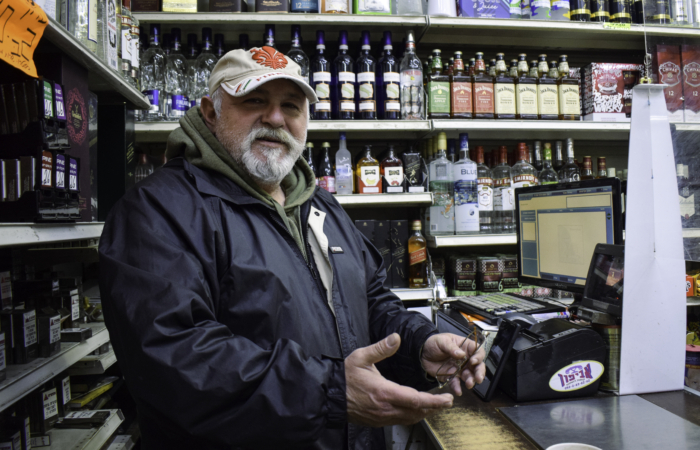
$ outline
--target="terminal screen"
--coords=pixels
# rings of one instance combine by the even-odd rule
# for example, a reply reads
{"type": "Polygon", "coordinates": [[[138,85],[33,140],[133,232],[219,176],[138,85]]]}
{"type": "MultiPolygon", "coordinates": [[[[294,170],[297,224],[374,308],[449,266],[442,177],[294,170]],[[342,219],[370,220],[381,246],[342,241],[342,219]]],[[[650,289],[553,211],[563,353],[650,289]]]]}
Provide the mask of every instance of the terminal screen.
{"type": "Polygon", "coordinates": [[[522,276],[559,283],[584,286],[596,244],[603,243],[614,244],[613,207],[613,193],[612,186],[600,186],[588,188],[567,189],[518,194],[519,210],[518,227],[522,276]]]}

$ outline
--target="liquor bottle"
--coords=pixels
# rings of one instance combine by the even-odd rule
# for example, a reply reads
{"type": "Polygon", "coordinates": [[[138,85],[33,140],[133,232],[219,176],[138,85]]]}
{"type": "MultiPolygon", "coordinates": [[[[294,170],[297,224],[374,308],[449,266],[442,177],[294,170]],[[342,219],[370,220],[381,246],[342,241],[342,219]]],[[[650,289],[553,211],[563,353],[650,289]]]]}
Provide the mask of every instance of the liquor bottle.
{"type": "Polygon", "coordinates": [[[331,120],[331,109],[330,86],[331,81],[330,64],[325,54],[325,34],[323,30],[317,30],[317,37],[316,54],[311,66],[311,72],[313,80],[312,86],[315,90],[318,100],[313,106],[313,114],[312,118],[316,120],[331,120]]]}
{"type": "Polygon", "coordinates": [[[508,155],[506,147],[501,147],[498,152],[498,165],[493,169],[494,189],[494,217],[495,221],[494,228],[494,232],[499,233],[514,233],[514,195],[511,176],[511,168],[507,162],[508,155]]]}
{"type": "Polygon", "coordinates": [[[551,0],[551,20],[562,21],[570,21],[570,0],[551,0]]]}
{"type": "Polygon", "coordinates": [[[428,91],[429,95],[428,106],[428,119],[442,119],[450,117],[450,82],[449,78],[443,71],[441,57],[441,50],[436,49],[432,51],[432,70],[428,77],[428,91]]]}
{"type": "Polygon", "coordinates": [[[473,77],[475,73],[475,70],[476,58],[470,58],[469,63],[469,68],[468,75],[471,77],[473,77]]]}
{"type": "Polygon", "coordinates": [[[319,0],[297,0],[290,2],[290,12],[295,13],[319,13],[319,0]]]}
{"type": "Polygon", "coordinates": [[[323,142],[322,145],[322,153],[321,153],[316,171],[319,187],[331,193],[336,193],[336,186],[334,173],[330,156],[330,142],[323,142]]]}
{"type": "Polygon", "coordinates": [[[336,190],[338,195],[348,195],[353,193],[353,170],[351,154],[347,148],[346,137],[345,133],[341,131],[339,139],[339,148],[335,155],[335,174],[336,190]]]}
{"type": "MultiPolygon", "coordinates": [[[[610,0],[609,6],[611,22],[616,23],[632,23],[631,6],[630,0],[610,0]]],[[[672,4],[678,8],[674,11],[678,14],[676,24],[688,24],[688,19],[686,5],[686,0],[673,0],[672,4]]]]}
{"type": "Polygon", "coordinates": [[[547,55],[545,54],[540,54],[538,57],[538,78],[540,78],[548,74],[549,70],[549,68],[547,60],[547,55]]]}
{"type": "Polygon", "coordinates": [[[559,110],[559,120],[580,120],[580,108],[579,81],[569,75],[570,71],[567,59],[567,55],[560,55],[558,69],[559,77],[557,81],[559,110]]]}
{"type": "Polygon", "coordinates": [[[139,158],[139,162],[134,170],[134,182],[137,183],[143,180],[154,172],[153,164],[150,163],[146,154],[140,154],[139,158]]]}
{"type": "Polygon", "coordinates": [[[448,79],[452,74],[452,69],[454,61],[453,57],[451,57],[449,61],[443,63],[443,68],[442,72],[443,74],[448,76],[448,79]]]}
{"type": "Polygon", "coordinates": [[[214,37],[214,53],[218,59],[222,58],[225,54],[226,52],[224,42],[224,35],[222,34],[215,34],[214,37]]]}
{"type": "Polygon", "coordinates": [[[163,119],[165,99],[164,84],[165,54],[160,47],[160,24],[151,24],[150,33],[150,44],[148,50],[144,53],[142,63],[142,86],[144,95],[148,98],[150,105],[149,110],[143,112],[142,118],[146,121],[158,121],[163,119]]]}
{"type": "Polygon", "coordinates": [[[339,52],[333,63],[332,70],[332,84],[335,91],[333,113],[335,118],[342,120],[351,120],[355,118],[355,112],[356,108],[355,99],[355,86],[356,78],[354,70],[354,62],[352,58],[348,53],[348,48],[347,31],[341,30],[339,34],[339,52]]]}
{"type": "Polygon", "coordinates": [[[370,53],[371,48],[370,43],[370,35],[369,31],[362,31],[361,46],[361,51],[355,65],[355,71],[357,79],[356,83],[357,110],[357,118],[363,120],[372,120],[377,119],[376,102],[376,60],[370,53]]]}
{"type": "Polygon", "coordinates": [[[383,179],[383,191],[386,193],[404,193],[404,173],[403,164],[400,158],[398,158],[395,152],[393,144],[389,144],[388,150],[385,157],[381,163],[381,171],[383,179]]]}
{"type": "Polygon", "coordinates": [[[187,60],[189,65],[193,66],[196,59],[199,53],[197,42],[197,33],[189,33],[187,36],[187,48],[185,52],[185,56],[187,60]]]}
{"type": "Polygon", "coordinates": [[[419,0],[400,0],[396,2],[397,6],[397,15],[403,15],[420,16],[424,15],[422,2],[419,0]]]}
{"type": "Polygon", "coordinates": [[[518,78],[519,75],[518,70],[518,61],[517,59],[513,59],[510,61],[510,65],[508,71],[508,75],[514,78],[514,80],[518,78]]]}
{"type": "Polygon", "coordinates": [[[286,56],[297,63],[301,69],[301,75],[307,84],[309,83],[309,74],[310,62],[308,57],[304,52],[301,47],[302,42],[300,25],[292,25],[291,30],[291,47],[286,56]]]}
{"type": "MultiPolygon", "coordinates": [[[[131,23],[132,19],[131,14],[131,0],[122,0],[121,4],[120,15],[121,19],[120,24],[120,34],[121,44],[119,48],[119,57],[121,74],[125,79],[129,78],[131,71],[132,57],[131,53],[132,49],[131,42],[131,23]]],[[[158,25],[158,29],[160,32],[160,28],[158,25]]],[[[160,43],[160,35],[158,39],[160,43]]]]}
{"type": "Polygon", "coordinates": [[[412,227],[413,233],[408,242],[409,264],[409,288],[425,288],[429,287],[430,273],[427,250],[427,242],[421,233],[421,220],[412,221],[412,227]]]}
{"type": "Polygon", "coordinates": [[[559,109],[558,102],[559,94],[557,86],[558,71],[556,62],[551,61],[549,65],[549,73],[547,73],[538,79],[538,106],[539,118],[542,120],[559,120],[559,109]]]}
{"type": "Polygon", "coordinates": [[[239,34],[239,49],[248,50],[250,47],[249,42],[249,38],[248,34],[239,34]]]}
{"type": "MultiPolygon", "coordinates": [[[[489,166],[491,170],[495,169],[495,167],[499,164],[500,160],[500,148],[492,148],[491,153],[491,159],[490,157],[491,162],[490,166],[489,166]]],[[[495,192],[494,190],[494,194],[495,196],[495,192]]]]}
{"type": "Polygon", "coordinates": [[[558,183],[558,176],[556,172],[553,168],[552,159],[552,151],[550,143],[544,143],[544,163],[542,171],[539,174],[539,184],[543,185],[550,184],[554,184],[558,183]]]}
{"type": "Polygon", "coordinates": [[[512,185],[514,189],[524,187],[530,187],[538,184],[537,172],[534,166],[528,162],[529,160],[529,152],[526,143],[519,143],[516,152],[516,162],[511,169],[512,185]]]}
{"type": "Polygon", "coordinates": [[[495,117],[498,119],[515,119],[516,115],[516,99],[514,79],[508,75],[503,53],[498,53],[496,63],[495,96],[495,117]]]}
{"type": "Polygon", "coordinates": [[[590,21],[591,17],[590,0],[570,0],[570,17],[571,21],[590,21]]]}
{"type": "Polygon", "coordinates": [[[632,3],[631,9],[632,19],[633,23],[638,24],[644,24],[645,20],[644,9],[643,4],[643,0],[632,0],[631,5],[632,3]]]}
{"type": "Polygon", "coordinates": [[[550,20],[551,14],[551,5],[550,0],[531,0],[530,3],[531,15],[531,19],[536,20],[550,20]]]}
{"type": "Polygon", "coordinates": [[[510,18],[513,19],[519,19],[523,18],[522,13],[521,0],[509,0],[509,10],[510,18]]]}
{"type": "Polygon", "coordinates": [[[691,195],[688,166],[681,164],[677,164],[677,176],[679,195],[681,222],[683,228],[691,228],[695,226],[696,222],[696,214],[694,193],[691,195]]]}
{"type": "Polygon", "coordinates": [[[525,54],[520,54],[518,64],[518,77],[515,81],[516,97],[516,119],[527,120],[534,120],[538,119],[538,107],[537,64],[534,60],[529,71],[525,54]]]}
{"type": "Polygon", "coordinates": [[[271,47],[276,49],[275,38],[275,24],[265,24],[264,28],[263,39],[262,37],[263,46],[271,47]]]}
{"type": "Polygon", "coordinates": [[[141,91],[140,57],[141,55],[140,48],[140,32],[139,21],[136,17],[132,17],[131,40],[132,50],[131,48],[132,61],[129,81],[132,86],[141,91]]]}
{"type": "Polygon", "coordinates": [[[479,119],[493,119],[495,111],[494,104],[494,79],[485,73],[486,69],[482,52],[476,53],[475,68],[475,74],[473,78],[474,118],[479,119]]]}
{"type": "Polygon", "coordinates": [[[423,120],[425,116],[423,109],[423,74],[421,61],[417,56],[415,52],[415,44],[413,32],[409,31],[406,38],[406,47],[400,64],[401,112],[401,118],[405,120],[423,120]]]}
{"type": "MultiPolygon", "coordinates": [[[[609,22],[611,19],[610,14],[610,10],[608,0],[590,0],[590,7],[591,11],[590,22],[609,22]]],[[[615,0],[610,0],[611,3],[615,0]]]]}
{"type": "Polygon", "coordinates": [[[480,227],[478,199],[478,183],[477,164],[469,158],[468,133],[460,133],[460,153],[459,160],[453,166],[455,230],[455,234],[459,235],[476,234],[480,233],[480,227]]]}
{"type": "Polygon", "coordinates": [[[208,86],[208,79],[218,60],[213,52],[212,35],[212,29],[208,27],[202,28],[202,49],[194,64],[194,77],[189,81],[194,83],[194,94],[197,107],[201,105],[201,98],[210,94],[208,86]]]}
{"type": "Polygon", "coordinates": [[[165,115],[167,120],[176,121],[183,117],[189,108],[187,71],[187,64],[185,59],[181,52],[181,30],[178,28],[171,28],[172,48],[170,55],[166,56],[165,77],[165,87],[166,93],[165,108],[165,115]]]}
{"type": "Polygon", "coordinates": [[[379,118],[385,120],[398,120],[401,118],[399,61],[394,54],[391,38],[391,32],[385,30],[383,38],[384,55],[380,58],[379,62],[378,81],[377,85],[381,87],[378,93],[378,100],[379,118]]]}
{"type": "Polygon", "coordinates": [[[554,170],[558,172],[565,163],[563,156],[563,145],[562,141],[555,141],[555,151],[554,155],[553,166],[554,170]]]}
{"type": "Polygon", "coordinates": [[[580,173],[580,180],[587,180],[594,179],[595,175],[592,170],[592,158],[589,156],[583,156],[583,167],[580,173]]]}
{"type": "Polygon", "coordinates": [[[321,0],[321,13],[328,14],[348,14],[350,9],[348,0],[321,0]]]}
{"type": "Polygon", "coordinates": [[[461,51],[457,51],[454,55],[455,60],[453,73],[450,77],[451,105],[450,117],[460,119],[471,119],[473,116],[472,81],[471,77],[466,74],[464,70],[464,64],[461,51]]]}
{"type": "Polygon", "coordinates": [[[597,176],[596,178],[600,179],[604,178],[608,178],[608,175],[606,165],[606,157],[598,157],[597,162],[597,176]]]}
{"type": "MultiPolygon", "coordinates": [[[[304,158],[311,170],[316,176],[317,173],[315,166],[314,156],[313,152],[314,146],[312,142],[307,142],[306,147],[304,153],[304,158]]],[[[316,185],[319,186],[319,180],[317,176],[316,177],[316,185]]]]}
{"type": "MultiPolygon", "coordinates": [[[[656,3],[656,8],[646,8],[646,23],[661,24],[672,24],[671,9],[669,0],[658,0],[656,3]]],[[[644,5],[647,5],[646,1],[644,5]]]]}
{"type": "Polygon", "coordinates": [[[543,170],[542,151],[542,145],[541,141],[534,141],[534,157],[532,161],[532,164],[535,168],[538,174],[543,170]]]}
{"type": "Polygon", "coordinates": [[[491,59],[489,62],[489,66],[487,72],[491,77],[495,78],[497,74],[496,71],[496,59],[491,59]]]}
{"type": "Polygon", "coordinates": [[[571,182],[580,181],[581,177],[581,173],[577,164],[575,163],[573,138],[567,138],[566,143],[567,148],[566,151],[566,163],[558,170],[558,179],[560,183],[565,182],[571,182]]]}
{"type": "Polygon", "coordinates": [[[437,138],[437,156],[429,165],[429,190],[433,193],[434,203],[429,209],[430,221],[430,235],[454,235],[455,229],[454,215],[453,180],[453,164],[446,157],[446,133],[440,132],[437,138]]]}
{"type": "Polygon", "coordinates": [[[457,154],[456,150],[457,140],[455,139],[447,139],[447,158],[450,162],[455,163],[456,161],[456,154],[457,154]]]}
{"type": "Polygon", "coordinates": [[[356,166],[356,182],[359,195],[360,194],[377,194],[382,193],[382,179],[379,161],[372,156],[371,145],[365,145],[365,147],[356,166]]]}
{"type": "Polygon", "coordinates": [[[521,18],[524,19],[528,19],[528,21],[531,17],[531,11],[530,0],[522,0],[520,4],[521,10],[521,18]]]}
{"type": "Polygon", "coordinates": [[[491,170],[485,162],[484,150],[482,146],[476,146],[477,180],[478,208],[479,214],[480,232],[483,234],[490,234],[494,232],[493,215],[493,178],[491,170]]]}

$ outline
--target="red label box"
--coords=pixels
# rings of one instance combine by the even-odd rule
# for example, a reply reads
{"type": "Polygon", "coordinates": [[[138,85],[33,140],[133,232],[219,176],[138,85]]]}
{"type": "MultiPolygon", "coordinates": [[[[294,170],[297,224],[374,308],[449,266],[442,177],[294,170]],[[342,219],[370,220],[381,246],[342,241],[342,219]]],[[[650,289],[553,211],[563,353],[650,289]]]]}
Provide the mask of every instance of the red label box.
{"type": "Polygon", "coordinates": [[[683,86],[681,74],[681,53],[680,46],[674,45],[657,45],[653,55],[653,71],[652,78],[655,83],[660,83],[668,85],[664,90],[670,121],[683,121],[683,86]]]}
{"type": "Polygon", "coordinates": [[[700,46],[684,45],[681,48],[682,73],[684,100],[684,120],[687,122],[700,122],[700,46]]]}
{"type": "Polygon", "coordinates": [[[583,91],[583,120],[618,122],[623,122],[631,120],[625,115],[625,98],[630,96],[630,88],[625,86],[625,73],[636,72],[638,80],[644,65],[619,63],[592,63],[585,68],[582,81],[583,91]]]}

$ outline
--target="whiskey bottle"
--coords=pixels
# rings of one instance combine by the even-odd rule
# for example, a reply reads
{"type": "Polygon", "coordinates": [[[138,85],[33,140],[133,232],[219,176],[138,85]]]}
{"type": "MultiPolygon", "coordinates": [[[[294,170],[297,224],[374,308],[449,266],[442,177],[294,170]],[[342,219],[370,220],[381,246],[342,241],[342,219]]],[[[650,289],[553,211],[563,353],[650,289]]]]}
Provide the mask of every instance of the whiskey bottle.
{"type": "Polygon", "coordinates": [[[389,144],[387,155],[381,162],[381,171],[383,178],[383,191],[386,193],[400,193],[404,192],[404,173],[402,161],[396,156],[393,144],[389,144]]]}
{"type": "Polygon", "coordinates": [[[469,63],[469,70],[468,75],[471,77],[473,77],[475,73],[475,64],[476,58],[470,58],[469,63]]]}
{"type": "Polygon", "coordinates": [[[555,141],[555,150],[553,162],[553,166],[554,170],[558,172],[565,163],[563,156],[563,145],[562,141],[555,141]]]}
{"type": "Polygon", "coordinates": [[[592,158],[589,156],[583,156],[583,167],[580,174],[580,180],[589,180],[595,178],[594,174],[592,170],[592,158]]]}
{"type": "Polygon", "coordinates": [[[511,175],[511,169],[507,162],[508,155],[506,147],[502,146],[498,152],[498,165],[493,169],[494,189],[494,217],[495,221],[494,228],[494,232],[499,233],[514,233],[514,196],[511,175]]]}
{"type": "Polygon", "coordinates": [[[580,107],[579,80],[571,77],[566,54],[559,57],[559,63],[558,67],[559,79],[557,80],[559,109],[559,120],[580,120],[580,107]]]}
{"type": "Polygon", "coordinates": [[[319,187],[331,193],[336,193],[335,178],[330,155],[330,142],[322,142],[322,152],[317,169],[317,178],[319,187]]]}
{"type": "Polygon", "coordinates": [[[517,59],[513,59],[510,61],[510,65],[509,69],[508,74],[515,79],[517,79],[519,74],[518,73],[518,61],[517,59]]]}
{"type": "Polygon", "coordinates": [[[339,34],[339,50],[332,67],[332,84],[335,91],[333,113],[334,117],[341,120],[353,120],[355,117],[356,104],[355,103],[355,90],[356,76],[354,70],[354,62],[352,58],[348,53],[348,42],[347,31],[341,30],[339,34]]]}
{"type": "Polygon", "coordinates": [[[538,102],[537,71],[537,63],[533,60],[529,72],[525,54],[519,55],[518,69],[519,75],[516,81],[516,118],[523,120],[534,120],[538,119],[538,102]]]}
{"type": "Polygon", "coordinates": [[[578,166],[575,161],[574,152],[574,146],[572,138],[567,138],[566,163],[558,170],[558,179],[560,183],[565,182],[573,182],[580,181],[580,170],[578,166]]]}
{"type": "Polygon", "coordinates": [[[549,72],[540,78],[538,80],[538,102],[539,118],[542,120],[555,120],[559,119],[558,95],[557,82],[558,73],[557,68],[557,64],[555,61],[551,61],[549,65],[549,72]]]}
{"type": "Polygon", "coordinates": [[[430,278],[427,248],[427,242],[421,233],[421,221],[417,220],[412,222],[412,227],[413,233],[408,242],[409,264],[409,288],[424,288],[428,287],[430,278]]]}
{"type": "Polygon", "coordinates": [[[529,152],[526,143],[519,143],[516,152],[516,158],[517,162],[512,166],[511,171],[512,183],[513,189],[533,186],[538,184],[537,173],[535,167],[529,163],[529,152]]]}
{"type": "Polygon", "coordinates": [[[474,86],[473,94],[474,102],[474,118],[479,119],[493,119],[495,111],[494,108],[494,78],[485,73],[486,69],[482,52],[476,53],[475,68],[475,74],[473,78],[474,86]]]}
{"type": "Polygon", "coordinates": [[[590,0],[570,0],[570,15],[571,21],[590,21],[591,17],[590,0]]]}
{"type": "Polygon", "coordinates": [[[550,143],[544,143],[544,163],[543,168],[539,175],[539,184],[543,185],[550,184],[554,184],[558,183],[558,176],[556,172],[553,168],[552,159],[552,151],[550,143]]]}
{"type": "Polygon", "coordinates": [[[596,178],[600,179],[604,178],[608,178],[608,175],[606,165],[606,157],[598,157],[597,164],[597,176],[596,178]]]}
{"type": "Polygon", "coordinates": [[[516,115],[516,101],[514,80],[508,73],[503,53],[498,53],[496,63],[495,98],[495,117],[498,119],[515,119],[516,115]]]}
{"type": "Polygon", "coordinates": [[[441,50],[436,49],[432,51],[432,70],[430,75],[428,75],[428,93],[429,97],[428,106],[428,119],[444,119],[450,117],[450,80],[447,74],[443,74],[443,70],[441,56],[441,50]]]}
{"type": "Polygon", "coordinates": [[[480,232],[484,234],[490,234],[494,232],[493,215],[493,178],[491,170],[485,162],[484,150],[482,146],[476,146],[477,180],[478,206],[479,214],[480,232]]]}
{"type": "Polygon", "coordinates": [[[356,181],[357,189],[359,194],[377,194],[382,193],[382,180],[379,161],[372,156],[371,145],[366,145],[356,166],[356,181]]]}
{"type": "MultiPolygon", "coordinates": [[[[632,23],[631,6],[630,0],[610,0],[610,12],[611,22],[616,23],[632,23]]],[[[684,8],[687,3],[683,0],[675,0],[673,5],[678,4],[683,11],[679,15],[680,20],[677,21],[676,24],[687,24],[687,16],[684,8]]]]}
{"type": "Polygon", "coordinates": [[[446,133],[440,132],[437,138],[437,155],[433,161],[429,163],[429,190],[433,193],[434,201],[433,205],[429,208],[430,224],[430,235],[454,235],[455,227],[454,217],[453,178],[453,164],[446,157],[446,133]]]}
{"type": "Polygon", "coordinates": [[[478,234],[480,230],[479,211],[478,205],[477,170],[477,164],[469,158],[468,133],[460,133],[460,155],[459,159],[453,166],[454,194],[455,224],[455,234],[459,235],[478,234]]]}
{"type": "Polygon", "coordinates": [[[466,119],[471,119],[473,115],[472,82],[472,78],[464,72],[464,64],[461,51],[457,51],[454,55],[455,60],[453,73],[450,78],[451,96],[451,118],[466,119]]]}
{"type": "Polygon", "coordinates": [[[538,78],[540,78],[548,74],[549,70],[549,68],[547,60],[547,55],[545,54],[540,54],[538,57],[538,78]]]}
{"type": "MultiPolygon", "coordinates": [[[[590,0],[591,14],[590,21],[595,22],[609,22],[611,18],[609,10],[608,0],[590,0]]],[[[614,0],[611,0],[612,3],[614,0]]]]}

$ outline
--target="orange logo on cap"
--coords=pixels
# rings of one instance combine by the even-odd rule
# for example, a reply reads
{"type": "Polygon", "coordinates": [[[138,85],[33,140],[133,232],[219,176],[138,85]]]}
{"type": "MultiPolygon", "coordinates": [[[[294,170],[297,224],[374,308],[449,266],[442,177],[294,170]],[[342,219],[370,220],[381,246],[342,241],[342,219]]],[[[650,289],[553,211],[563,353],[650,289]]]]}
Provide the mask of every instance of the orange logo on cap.
{"type": "Polygon", "coordinates": [[[284,55],[284,54],[269,46],[263,46],[262,49],[258,49],[254,48],[249,51],[253,54],[252,58],[259,64],[274,69],[281,69],[286,67],[288,63],[284,55]]]}

